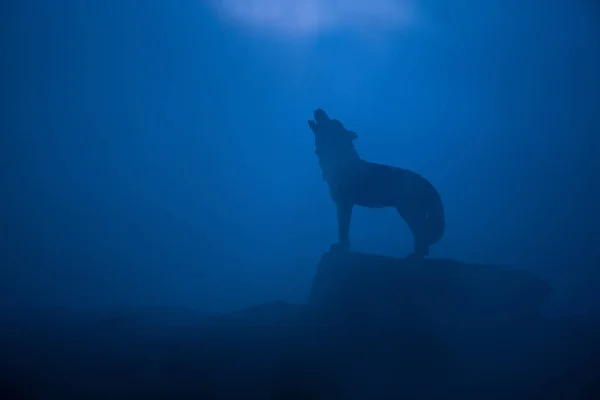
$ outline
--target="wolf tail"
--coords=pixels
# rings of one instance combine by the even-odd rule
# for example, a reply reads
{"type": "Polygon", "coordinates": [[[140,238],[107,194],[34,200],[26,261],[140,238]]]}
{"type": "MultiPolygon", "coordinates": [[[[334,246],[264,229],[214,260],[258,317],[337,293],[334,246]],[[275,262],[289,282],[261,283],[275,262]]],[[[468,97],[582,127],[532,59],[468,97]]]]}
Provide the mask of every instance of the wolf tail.
{"type": "Polygon", "coordinates": [[[431,191],[428,197],[428,203],[427,208],[428,214],[426,223],[427,227],[427,231],[428,241],[430,245],[437,243],[444,235],[445,227],[445,214],[443,205],[441,199],[441,197],[435,188],[431,186],[431,191]]]}

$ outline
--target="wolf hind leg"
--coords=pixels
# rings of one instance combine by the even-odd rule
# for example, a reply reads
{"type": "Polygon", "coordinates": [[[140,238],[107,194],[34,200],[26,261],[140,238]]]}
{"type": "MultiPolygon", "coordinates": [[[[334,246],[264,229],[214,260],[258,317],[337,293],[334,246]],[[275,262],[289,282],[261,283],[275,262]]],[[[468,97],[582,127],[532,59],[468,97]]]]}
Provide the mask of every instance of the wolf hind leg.
{"type": "Polygon", "coordinates": [[[413,235],[414,247],[414,252],[411,256],[422,257],[429,255],[429,242],[428,237],[427,214],[425,211],[402,212],[399,208],[398,211],[402,217],[407,223],[413,235]]]}

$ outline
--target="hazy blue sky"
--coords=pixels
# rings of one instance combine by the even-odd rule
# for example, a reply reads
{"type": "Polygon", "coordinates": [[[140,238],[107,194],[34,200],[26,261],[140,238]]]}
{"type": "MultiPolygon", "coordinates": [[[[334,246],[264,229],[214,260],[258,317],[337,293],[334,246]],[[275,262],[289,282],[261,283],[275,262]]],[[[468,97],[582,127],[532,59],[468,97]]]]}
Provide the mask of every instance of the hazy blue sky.
{"type": "MultiPolygon", "coordinates": [[[[80,1],[14,0],[1,4],[2,130],[0,138],[2,250],[0,291],[3,303],[38,302],[69,305],[134,304],[182,305],[204,310],[229,309],[272,299],[303,301],[320,256],[336,238],[335,212],[313,153],[313,137],[306,123],[314,108],[322,107],[359,135],[356,145],[363,158],[415,170],[430,179],[443,195],[448,221],[446,237],[432,249],[432,256],[511,265],[531,269],[547,277],[556,288],[562,307],[598,304],[600,219],[599,205],[600,51],[600,7],[592,0],[474,0],[461,2],[372,0],[307,0],[302,3],[282,0],[80,1]]],[[[411,234],[393,210],[355,210],[351,238],[355,250],[403,256],[412,250],[411,234]]]]}

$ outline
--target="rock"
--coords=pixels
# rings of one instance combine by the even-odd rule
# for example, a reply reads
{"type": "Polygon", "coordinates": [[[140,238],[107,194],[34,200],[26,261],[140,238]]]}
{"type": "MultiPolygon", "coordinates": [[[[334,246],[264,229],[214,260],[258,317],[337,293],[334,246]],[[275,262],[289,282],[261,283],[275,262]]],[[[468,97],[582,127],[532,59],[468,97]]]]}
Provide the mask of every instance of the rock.
{"type": "Polygon", "coordinates": [[[408,320],[418,320],[448,327],[487,326],[535,316],[551,294],[550,287],[541,279],[526,271],[490,265],[469,264],[447,259],[401,259],[369,254],[346,252],[331,252],[323,255],[313,282],[308,304],[328,310],[332,314],[343,314],[351,312],[367,312],[394,323],[404,323],[408,320]]]}

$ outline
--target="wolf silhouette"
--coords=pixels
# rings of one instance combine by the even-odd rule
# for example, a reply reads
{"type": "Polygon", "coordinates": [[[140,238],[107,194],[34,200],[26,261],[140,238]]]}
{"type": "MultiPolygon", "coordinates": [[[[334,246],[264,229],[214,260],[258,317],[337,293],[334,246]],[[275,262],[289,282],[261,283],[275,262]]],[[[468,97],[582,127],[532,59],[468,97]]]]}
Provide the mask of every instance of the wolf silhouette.
{"type": "Polygon", "coordinates": [[[332,250],[350,250],[349,234],[352,211],[355,205],[373,208],[394,207],[409,226],[414,238],[414,251],[413,256],[422,257],[429,254],[429,246],[438,242],[444,234],[445,224],[444,210],[440,195],[431,183],[420,175],[412,171],[396,167],[369,162],[362,160],[355,148],[353,142],[357,137],[356,133],[346,129],[340,121],[330,118],[325,111],[319,108],[313,112],[314,120],[308,120],[308,124],[314,134],[315,140],[315,152],[325,180],[329,187],[331,197],[337,208],[338,232],[338,243],[332,245],[332,250]]]}

